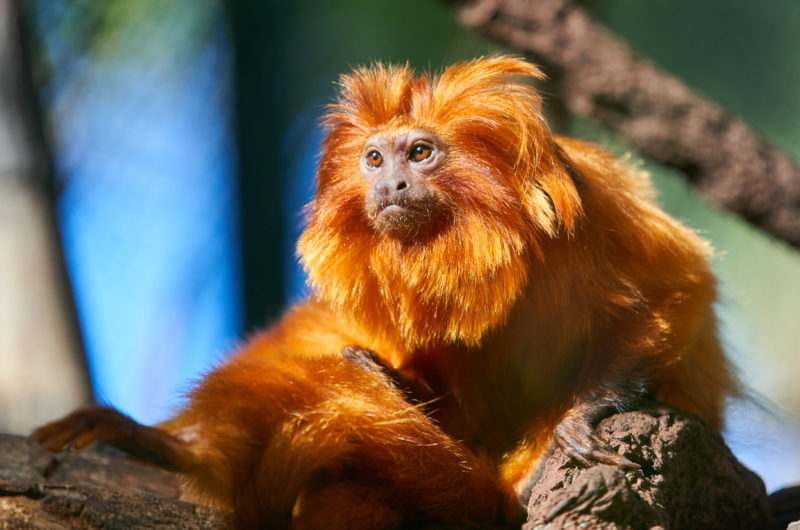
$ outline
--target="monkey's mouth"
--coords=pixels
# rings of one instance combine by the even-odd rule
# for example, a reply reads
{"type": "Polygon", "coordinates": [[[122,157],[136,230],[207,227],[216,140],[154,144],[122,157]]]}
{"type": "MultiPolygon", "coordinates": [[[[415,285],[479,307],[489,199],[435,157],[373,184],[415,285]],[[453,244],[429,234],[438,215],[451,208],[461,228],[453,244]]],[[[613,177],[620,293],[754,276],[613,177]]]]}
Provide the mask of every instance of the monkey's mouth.
{"type": "Polygon", "coordinates": [[[409,210],[405,205],[394,203],[389,203],[382,206],[379,206],[379,210],[377,214],[377,219],[388,218],[390,219],[395,217],[402,216],[407,214],[409,210]]]}
{"type": "Polygon", "coordinates": [[[376,206],[373,221],[380,228],[400,227],[413,224],[417,224],[423,220],[418,210],[406,204],[398,202],[382,202],[376,206]]]}
{"type": "Polygon", "coordinates": [[[369,217],[372,225],[378,230],[385,233],[406,234],[432,224],[437,216],[438,210],[434,200],[420,200],[416,201],[382,201],[369,208],[369,217]]]}

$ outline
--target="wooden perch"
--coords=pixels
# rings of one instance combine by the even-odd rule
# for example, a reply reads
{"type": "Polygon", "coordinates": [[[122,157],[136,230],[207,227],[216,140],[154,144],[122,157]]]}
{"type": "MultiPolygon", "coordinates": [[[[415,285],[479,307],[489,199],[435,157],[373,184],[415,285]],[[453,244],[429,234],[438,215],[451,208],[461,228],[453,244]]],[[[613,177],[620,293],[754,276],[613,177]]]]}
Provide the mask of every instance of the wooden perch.
{"type": "Polygon", "coordinates": [[[694,92],[677,79],[635,54],[627,44],[590,18],[586,12],[569,0],[474,0],[465,2],[450,0],[459,21],[497,41],[531,54],[556,78],[566,106],[575,113],[591,117],[627,138],[637,150],[658,162],[678,169],[687,175],[702,194],[717,204],[740,215],[760,228],[800,249],[800,166],[767,142],[744,123],[694,92]]]}
{"type": "MultiPolygon", "coordinates": [[[[643,402],[639,410],[614,415],[601,421],[596,432],[614,451],[640,463],[641,469],[627,470],[601,463],[585,466],[573,461],[557,448],[548,456],[537,481],[532,485],[525,530],[578,528],[583,527],[611,529],[642,528],[762,528],[784,530],[789,522],[800,518],[800,488],[786,489],[768,500],[762,480],[737,461],[720,436],[697,417],[657,403],[643,402]],[[771,500],[776,524],[768,525],[771,500]]],[[[177,500],[182,496],[178,476],[125,458],[122,454],[107,447],[51,454],[30,439],[0,434],[0,528],[228,528],[232,522],[228,513],[177,500]]],[[[454,530],[464,525],[444,526],[433,521],[417,521],[414,528],[454,530]]],[[[475,530],[501,530],[495,525],[474,525],[475,530]]]]}

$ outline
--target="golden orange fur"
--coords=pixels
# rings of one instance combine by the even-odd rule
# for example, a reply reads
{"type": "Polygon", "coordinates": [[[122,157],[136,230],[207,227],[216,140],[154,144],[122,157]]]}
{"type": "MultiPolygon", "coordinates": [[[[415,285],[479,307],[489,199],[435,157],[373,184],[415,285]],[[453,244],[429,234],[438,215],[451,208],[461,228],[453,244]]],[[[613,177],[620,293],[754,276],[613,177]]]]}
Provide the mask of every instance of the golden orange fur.
{"type": "Polygon", "coordinates": [[[328,132],[318,173],[318,189],[298,250],[315,294],[294,308],[271,330],[256,337],[196,387],[183,411],[161,427],[187,447],[178,466],[212,502],[235,508],[239,523],[294,528],[381,528],[419,519],[493,521],[501,505],[512,506],[545,449],[554,443],[573,449],[576,458],[615,459],[600,447],[583,447],[587,428],[604,410],[629,408],[644,392],[697,414],[719,428],[726,396],[737,389],[718,342],[714,312],[715,282],[708,265],[711,251],[707,243],[656,207],[649,179],[591,144],[552,136],[541,115],[541,100],[526,78],[542,77],[536,67],[519,59],[499,56],[453,65],[437,76],[414,76],[410,68],[378,65],[343,76],[339,99],[324,119],[328,132]],[[430,227],[401,237],[374,229],[363,207],[369,188],[359,168],[365,141],[373,135],[392,138],[417,129],[435,134],[446,148],[444,161],[427,183],[435,193],[442,213],[430,227]],[[350,345],[370,350],[407,382],[411,396],[402,394],[384,373],[344,358],[341,351],[350,345]]]}

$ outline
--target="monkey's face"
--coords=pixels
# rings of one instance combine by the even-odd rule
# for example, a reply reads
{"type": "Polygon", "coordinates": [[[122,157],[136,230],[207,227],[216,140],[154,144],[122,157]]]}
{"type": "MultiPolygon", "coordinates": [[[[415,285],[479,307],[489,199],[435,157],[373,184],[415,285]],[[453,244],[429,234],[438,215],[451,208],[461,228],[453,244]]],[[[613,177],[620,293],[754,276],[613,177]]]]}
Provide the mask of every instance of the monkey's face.
{"type": "Polygon", "coordinates": [[[401,132],[393,131],[374,134],[367,139],[362,150],[360,166],[361,176],[368,186],[365,201],[365,207],[370,224],[380,232],[402,236],[413,234],[434,224],[441,213],[443,204],[439,193],[432,182],[438,171],[443,167],[447,154],[443,144],[437,135],[424,130],[415,129],[401,132]]]}

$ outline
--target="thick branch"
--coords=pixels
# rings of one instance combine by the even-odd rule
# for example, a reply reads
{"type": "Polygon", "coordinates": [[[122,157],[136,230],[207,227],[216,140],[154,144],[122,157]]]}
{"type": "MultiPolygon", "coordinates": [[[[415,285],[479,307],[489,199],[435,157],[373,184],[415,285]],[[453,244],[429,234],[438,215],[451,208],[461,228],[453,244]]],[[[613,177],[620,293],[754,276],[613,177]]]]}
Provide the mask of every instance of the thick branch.
{"type": "Polygon", "coordinates": [[[576,113],[592,117],[623,135],[643,154],[685,172],[702,194],[721,206],[742,216],[758,227],[800,249],[800,166],[769,144],[744,123],[693,92],[679,80],[634,54],[628,45],[588,17],[585,11],[568,0],[474,0],[467,2],[452,2],[459,20],[498,41],[532,54],[558,76],[566,106],[576,113]]]}

